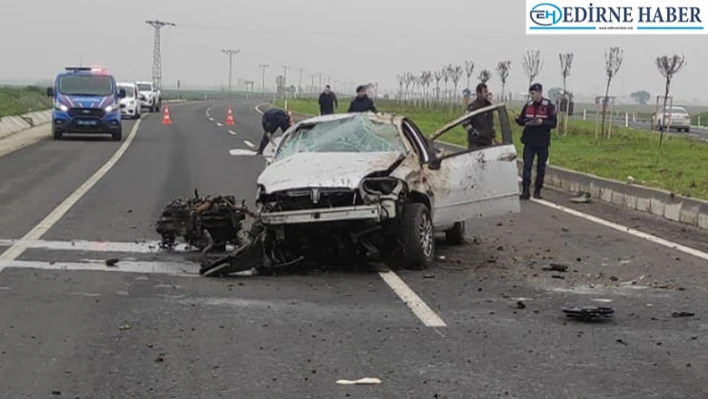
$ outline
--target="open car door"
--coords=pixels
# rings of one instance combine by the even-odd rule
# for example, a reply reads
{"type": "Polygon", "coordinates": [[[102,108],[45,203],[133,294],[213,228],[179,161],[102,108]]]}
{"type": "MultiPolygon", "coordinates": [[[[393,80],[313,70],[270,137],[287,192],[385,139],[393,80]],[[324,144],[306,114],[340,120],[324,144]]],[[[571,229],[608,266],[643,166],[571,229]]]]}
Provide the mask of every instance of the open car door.
{"type": "Polygon", "coordinates": [[[511,125],[505,103],[492,105],[470,112],[451,122],[430,137],[438,150],[434,160],[430,160],[429,167],[433,173],[438,175],[440,191],[435,193],[434,217],[436,228],[443,228],[468,219],[492,217],[520,212],[520,207],[517,156],[515,147],[513,143],[511,125]],[[471,149],[435,141],[455,129],[465,132],[461,125],[486,112],[493,112],[495,116],[494,127],[497,139],[501,138],[501,143],[477,149],[471,149]]]}

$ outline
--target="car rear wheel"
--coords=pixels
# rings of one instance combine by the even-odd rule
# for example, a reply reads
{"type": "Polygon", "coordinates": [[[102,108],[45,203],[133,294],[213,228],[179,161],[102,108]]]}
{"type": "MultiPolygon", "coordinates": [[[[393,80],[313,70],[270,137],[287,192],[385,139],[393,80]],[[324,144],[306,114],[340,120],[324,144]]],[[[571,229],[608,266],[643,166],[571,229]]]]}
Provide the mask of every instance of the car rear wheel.
{"type": "Polygon", "coordinates": [[[466,227],[464,221],[455,223],[454,227],[450,229],[445,232],[446,236],[446,243],[453,245],[463,245],[465,242],[465,233],[466,227]]]}
{"type": "Polygon", "coordinates": [[[435,242],[433,223],[430,212],[424,204],[418,203],[409,203],[404,207],[401,218],[399,238],[403,245],[403,256],[397,264],[400,267],[412,269],[425,269],[431,266],[434,260],[435,242]]]}

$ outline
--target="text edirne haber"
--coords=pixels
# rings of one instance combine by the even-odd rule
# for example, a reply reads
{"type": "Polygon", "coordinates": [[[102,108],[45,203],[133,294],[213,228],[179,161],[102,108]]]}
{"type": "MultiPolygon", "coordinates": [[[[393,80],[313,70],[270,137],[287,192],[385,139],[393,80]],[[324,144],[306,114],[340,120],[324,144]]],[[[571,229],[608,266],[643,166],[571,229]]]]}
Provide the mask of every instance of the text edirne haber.
{"type": "Polygon", "coordinates": [[[636,7],[637,14],[634,13],[634,7],[621,6],[603,7],[595,7],[591,4],[587,7],[562,7],[563,11],[563,22],[570,23],[577,22],[606,23],[702,23],[699,7],[636,7]],[[635,22],[635,16],[639,17],[635,22]]]}

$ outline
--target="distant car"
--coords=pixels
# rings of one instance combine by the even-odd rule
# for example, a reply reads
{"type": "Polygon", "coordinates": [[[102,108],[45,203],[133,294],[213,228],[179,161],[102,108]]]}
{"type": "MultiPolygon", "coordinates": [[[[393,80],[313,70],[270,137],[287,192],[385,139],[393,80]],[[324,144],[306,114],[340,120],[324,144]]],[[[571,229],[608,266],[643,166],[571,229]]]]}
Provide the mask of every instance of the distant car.
{"type": "Polygon", "coordinates": [[[133,83],[128,83],[122,82],[118,83],[118,87],[124,89],[126,93],[126,96],[120,100],[120,108],[122,116],[129,118],[139,119],[141,114],[142,100],[143,96],[139,94],[137,86],[133,83]]]}
{"type": "Polygon", "coordinates": [[[139,93],[145,97],[142,104],[142,108],[147,108],[151,112],[159,112],[161,108],[162,99],[160,90],[151,82],[145,81],[134,82],[138,88],[139,93]]]}
{"type": "Polygon", "coordinates": [[[668,126],[677,130],[678,131],[682,131],[689,132],[691,124],[691,116],[685,108],[673,106],[675,107],[667,107],[666,112],[662,117],[660,110],[660,112],[652,116],[652,128],[665,128],[668,126]]]}

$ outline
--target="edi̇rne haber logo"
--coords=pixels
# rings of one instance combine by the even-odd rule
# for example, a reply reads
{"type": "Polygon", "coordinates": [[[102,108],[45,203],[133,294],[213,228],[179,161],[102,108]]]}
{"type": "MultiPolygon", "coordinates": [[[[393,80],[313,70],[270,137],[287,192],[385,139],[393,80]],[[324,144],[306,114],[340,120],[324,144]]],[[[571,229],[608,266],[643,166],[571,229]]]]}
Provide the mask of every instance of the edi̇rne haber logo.
{"type": "Polygon", "coordinates": [[[704,6],[708,11],[708,0],[644,0],[640,2],[631,0],[599,0],[590,2],[574,0],[562,0],[553,3],[536,0],[526,0],[526,34],[552,34],[556,35],[581,34],[705,34],[707,30],[703,19],[708,19],[708,15],[703,15],[704,6]]]}

